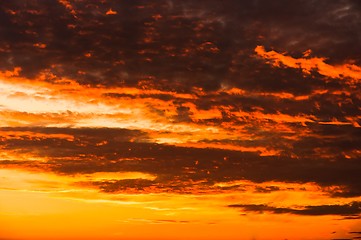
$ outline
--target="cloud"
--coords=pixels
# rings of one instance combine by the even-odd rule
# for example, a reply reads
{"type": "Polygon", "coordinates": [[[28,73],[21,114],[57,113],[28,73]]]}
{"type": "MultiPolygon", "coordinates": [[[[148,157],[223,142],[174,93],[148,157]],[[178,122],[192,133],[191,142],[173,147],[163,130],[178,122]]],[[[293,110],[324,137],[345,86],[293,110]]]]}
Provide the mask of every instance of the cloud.
{"type": "Polygon", "coordinates": [[[351,64],[347,64],[340,66],[333,66],[325,63],[325,59],[316,57],[307,59],[305,58],[300,58],[296,59],[273,51],[266,52],[263,46],[257,46],[254,51],[260,56],[268,60],[273,61],[273,65],[279,68],[281,64],[287,67],[293,68],[297,68],[302,69],[303,72],[310,74],[312,70],[318,71],[322,75],[333,78],[350,78],[355,81],[359,81],[361,78],[361,67],[351,64]]]}
{"type": "Polygon", "coordinates": [[[195,222],[196,221],[182,220],[164,219],[153,219],[135,218],[130,218],[124,221],[125,222],[138,222],[142,223],[159,224],[186,224],[195,222]]]}
{"type": "Polygon", "coordinates": [[[274,207],[262,204],[258,205],[250,204],[236,204],[230,205],[227,207],[236,208],[241,208],[247,212],[259,212],[257,213],[269,212],[275,214],[290,214],[299,215],[316,216],[331,215],[352,216],[361,214],[361,202],[350,202],[352,203],[341,205],[329,205],[309,206],[305,206],[300,209],[292,208],[274,207]]]}
{"type": "MultiPolygon", "coordinates": [[[[350,197],[361,196],[360,187],[358,183],[360,168],[357,159],[348,159],[343,156],[333,157],[331,163],[327,154],[313,153],[314,146],[321,149],[323,146],[306,145],[317,140],[309,140],[298,143],[303,146],[294,148],[302,151],[297,153],[300,158],[284,155],[261,155],[256,151],[252,151],[252,143],[242,151],[235,149],[222,149],[208,145],[195,147],[189,146],[177,146],[152,142],[151,134],[136,130],[101,128],[61,128],[23,127],[21,128],[1,128],[2,135],[0,145],[2,150],[0,163],[2,167],[46,171],[69,175],[103,172],[141,172],[156,176],[156,180],[102,181],[89,182],[88,185],[110,193],[114,192],[143,190],[156,192],[169,191],[189,193],[193,192],[222,191],[228,189],[217,187],[216,182],[229,182],[246,179],[258,183],[271,181],[304,183],[313,182],[321,186],[323,191],[334,197],[350,197]]],[[[278,186],[257,186],[253,191],[261,193],[266,193],[281,190],[278,186]]],[[[330,148],[331,143],[325,143],[326,149],[330,148]]],[[[343,144],[348,147],[352,143],[348,141],[343,144]]],[[[242,185],[238,188],[242,192],[242,185]]],[[[337,148],[337,144],[331,148],[337,148]]]]}
{"type": "MultiPolygon", "coordinates": [[[[17,1],[8,1],[1,6],[2,20],[0,31],[5,36],[0,43],[0,94],[1,143],[1,164],[10,167],[36,168],[61,174],[80,174],[104,171],[138,171],[153,174],[159,177],[143,188],[155,187],[174,190],[197,186],[201,189],[211,188],[217,182],[230,182],[245,179],[256,183],[274,181],[305,183],[314,182],[333,197],[353,197],[361,195],[358,181],[361,135],[359,66],[360,44],[358,32],[360,14],[358,1],[319,2],[285,1],[261,3],[257,1],[202,2],[182,1],[146,3],[142,1],[125,1],[119,5],[111,1],[92,2],[76,1],[59,1],[53,4],[36,0],[22,4],[17,1]]],[[[122,191],[122,184],[137,187],[132,182],[103,182],[98,184],[98,188],[122,191]]],[[[253,191],[266,193],[278,190],[263,186],[253,191]]]]}
{"type": "MultiPolygon", "coordinates": [[[[41,1],[31,1],[23,7],[18,1],[5,3],[1,8],[4,24],[1,30],[4,36],[0,58],[4,61],[2,68],[7,70],[21,66],[21,75],[31,78],[43,71],[50,71],[57,77],[64,77],[75,79],[81,84],[113,86],[151,86],[155,88],[173,90],[181,92],[190,92],[195,85],[208,91],[218,89],[225,80],[233,84],[244,83],[248,79],[239,79],[251,67],[256,67],[251,55],[257,45],[268,47],[273,46],[281,51],[288,51],[298,55],[310,48],[315,56],[324,56],[338,62],[353,61],[358,64],[357,52],[360,47],[356,30],[359,24],[359,5],[354,1],[335,2],[331,4],[324,2],[318,3],[297,1],[290,3],[283,1],[276,3],[260,3],[256,1],[242,2],[233,1],[223,4],[213,0],[206,4],[189,1],[175,2],[161,1],[147,5],[140,1],[125,2],[119,5],[109,1],[94,3],[62,1],[52,4],[41,1]],[[277,18],[271,13],[277,11],[277,18]],[[54,14],[63,17],[52,18],[54,14]],[[233,24],[240,21],[245,24],[233,24]],[[67,42],[61,41],[66,36],[67,42]],[[302,21],[297,16],[303,16],[302,21]]],[[[261,66],[262,73],[253,73],[260,78],[265,71],[261,66]]],[[[265,88],[268,84],[263,82],[265,88]]]]}
{"type": "Polygon", "coordinates": [[[130,193],[133,192],[137,192],[137,193],[145,191],[145,188],[148,188],[153,186],[153,182],[152,180],[144,179],[126,179],[122,180],[114,181],[92,182],[93,185],[98,186],[101,191],[109,193],[122,192],[130,193]]]}

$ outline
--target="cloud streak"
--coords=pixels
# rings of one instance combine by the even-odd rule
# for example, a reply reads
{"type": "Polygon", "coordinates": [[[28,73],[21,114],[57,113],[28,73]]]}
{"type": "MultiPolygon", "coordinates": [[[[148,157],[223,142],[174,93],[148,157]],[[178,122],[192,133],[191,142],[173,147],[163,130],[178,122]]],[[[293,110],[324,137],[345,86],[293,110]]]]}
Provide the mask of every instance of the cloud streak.
{"type": "Polygon", "coordinates": [[[302,209],[289,208],[285,208],[275,207],[264,205],[241,204],[229,205],[229,207],[234,208],[241,208],[245,210],[245,211],[262,213],[265,212],[270,212],[276,214],[284,214],[305,215],[316,216],[329,215],[333,215],[350,216],[359,215],[361,212],[360,202],[350,202],[352,203],[341,205],[330,205],[310,206],[306,206],[302,209]]]}

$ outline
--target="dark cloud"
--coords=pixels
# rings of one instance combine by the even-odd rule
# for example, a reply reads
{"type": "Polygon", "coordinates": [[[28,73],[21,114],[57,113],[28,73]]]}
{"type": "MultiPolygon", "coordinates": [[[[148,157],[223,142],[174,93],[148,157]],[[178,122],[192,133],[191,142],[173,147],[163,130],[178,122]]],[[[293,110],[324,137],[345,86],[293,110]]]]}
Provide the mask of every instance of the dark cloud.
{"type": "Polygon", "coordinates": [[[150,187],[153,186],[153,181],[145,179],[123,179],[125,180],[107,181],[97,182],[93,182],[92,184],[99,187],[100,190],[108,193],[121,192],[133,191],[140,192],[145,191],[145,189],[150,187]]]}
{"type": "Polygon", "coordinates": [[[275,191],[279,191],[280,189],[279,187],[275,186],[270,186],[262,187],[258,186],[257,188],[256,186],[255,192],[264,193],[269,193],[275,191]]]}
{"type": "Polygon", "coordinates": [[[263,213],[264,212],[268,212],[276,214],[285,214],[304,215],[313,216],[332,215],[351,216],[361,214],[361,202],[350,202],[352,203],[341,205],[331,205],[309,206],[305,206],[301,209],[289,208],[284,208],[274,207],[266,205],[260,204],[262,205],[246,204],[236,204],[230,205],[227,207],[236,208],[241,208],[246,211],[253,212],[263,213]]]}
{"type": "Polygon", "coordinates": [[[105,193],[163,193],[167,192],[181,194],[187,194],[208,193],[215,192],[219,191],[219,188],[215,188],[206,183],[192,183],[192,181],[186,181],[186,179],[179,180],[179,177],[173,177],[167,176],[163,174],[158,177],[154,180],[144,179],[131,179],[115,180],[97,181],[79,182],[74,185],[83,186],[94,187],[105,193]]]}
{"type": "Polygon", "coordinates": [[[347,216],[340,219],[341,220],[354,220],[361,219],[361,216],[357,215],[358,216],[347,216]]]}
{"type": "MultiPolygon", "coordinates": [[[[269,181],[297,182],[299,183],[314,182],[323,187],[324,191],[335,197],[352,197],[361,195],[359,180],[360,165],[358,159],[347,159],[341,156],[330,159],[303,154],[301,158],[294,158],[286,155],[276,156],[261,156],[256,152],[244,152],[211,148],[180,147],[169,145],[152,143],[147,135],[141,131],[103,128],[97,129],[41,128],[1,128],[2,131],[8,132],[8,137],[3,137],[0,143],[1,148],[5,151],[21,154],[32,154],[38,157],[45,157],[46,161],[31,161],[15,160],[0,161],[3,167],[25,168],[51,171],[61,174],[68,174],[104,172],[142,172],[151,174],[157,177],[154,181],[142,180],[134,180],[102,182],[96,182],[92,184],[107,192],[115,192],[130,189],[141,190],[152,186],[158,191],[165,190],[189,193],[192,187],[196,187],[201,191],[209,189],[216,190],[227,190],[227,187],[223,188],[214,186],[215,183],[247,179],[257,183],[269,181]],[[73,138],[60,138],[50,134],[69,135],[73,138]],[[35,135],[37,132],[45,135],[35,135]]],[[[275,186],[256,187],[255,191],[264,193],[283,190],[275,186]]],[[[231,188],[238,191],[244,191],[244,186],[232,186],[231,188]]],[[[306,142],[303,150],[307,149],[306,142]]]]}
{"type": "Polygon", "coordinates": [[[193,87],[201,87],[206,90],[217,90],[224,83],[246,88],[268,91],[289,91],[299,93],[308,93],[313,88],[322,86],[321,77],[312,75],[306,78],[299,70],[284,69],[280,70],[272,68],[263,61],[254,58],[254,47],[260,45],[288,52],[296,57],[308,49],[312,49],[314,55],[326,57],[337,63],[353,61],[359,64],[360,47],[360,7],[358,1],[310,1],[306,3],[302,1],[285,1],[259,2],[255,0],[246,2],[234,1],[221,2],[217,1],[198,2],[190,1],[159,1],[150,3],[146,1],[70,1],[71,10],[59,2],[41,1],[37,0],[25,1],[5,1],[0,8],[0,30],[2,37],[0,58],[3,62],[1,69],[8,70],[18,66],[22,68],[22,75],[33,77],[42,71],[47,70],[59,77],[70,77],[84,84],[112,86],[149,86],[161,89],[168,89],[180,92],[191,91],[193,87]],[[113,15],[104,14],[110,9],[118,13],[113,15]]]}
{"type": "Polygon", "coordinates": [[[190,114],[191,116],[190,109],[189,107],[182,106],[180,103],[179,106],[177,108],[177,116],[176,120],[180,122],[187,122],[191,121],[190,114]]]}

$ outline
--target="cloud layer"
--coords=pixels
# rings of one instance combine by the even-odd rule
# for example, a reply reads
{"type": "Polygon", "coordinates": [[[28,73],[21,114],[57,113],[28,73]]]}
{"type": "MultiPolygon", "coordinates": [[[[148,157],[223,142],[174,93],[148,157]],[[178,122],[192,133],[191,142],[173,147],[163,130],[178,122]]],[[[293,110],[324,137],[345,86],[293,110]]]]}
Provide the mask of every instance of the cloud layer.
{"type": "MultiPolygon", "coordinates": [[[[340,217],[344,220],[357,221],[360,217],[361,184],[360,180],[361,164],[361,4],[358,0],[316,1],[285,0],[271,1],[189,1],[166,0],[154,1],[65,0],[51,1],[31,0],[27,1],[13,0],[0,3],[0,169],[6,175],[0,191],[52,191],[61,187],[62,191],[89,191],[97,197],[110,201],[120,196],[172,196],[217,199],[217,206],[226,211],[241,211],[258,216],[261,212],[279,217],[289,214],[306,217],[340,217]],[[44,180],[43,174],[67,181],[44,180]],[[12,171],[24,179],[18,182],[11,177],[12,171]]],[[[150,222],[182,224],[189,221],[184,218],[170,219],[166,216],[155,216],[150,222]]]]}

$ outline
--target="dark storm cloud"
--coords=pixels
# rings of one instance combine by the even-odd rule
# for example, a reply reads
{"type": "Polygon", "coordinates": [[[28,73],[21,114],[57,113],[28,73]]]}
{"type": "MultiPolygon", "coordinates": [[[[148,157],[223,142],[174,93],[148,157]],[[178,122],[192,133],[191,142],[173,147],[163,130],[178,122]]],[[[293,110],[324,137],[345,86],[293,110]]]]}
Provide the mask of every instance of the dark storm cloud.
{"type": "MultiPolygon", "coordinates": [[[[201,190],[212,189],[227,190],[213,185],[218,182],[227,182],[237,180],[250,180],[258,183],[270,181],[295,182],[301,183],[314,182],[320,185],[324,191],[332,196],[350,197],[361,196],[361,187],[359,183],[359,175],[361,168],[358,158],[348,159],[342,156],[335,156],[331,159],[322,157],[322,155],[302,154],[297,158],[285,155],[277,156],[261,156],[255,152],[245,152],[208,148],[202,148],[180,147],[150,142],[147,135],[139,131],[116,129],[80,129],[58,128],[2,128],[1,130],[7,133],[7,137],[2,137],[0,142],[1,150],[17,154],[30,154],[48,159],[41,162],[36,160],[28,161],[13,160],[1,161],[1,166],[7,168],[25,168],[51,171],[61,174],[83,174],[99,172],[145,172],[156,176],[156,180],[139,180],[100,182],[94,182],[93,185],[99,187],[102,191],[113,192],[132,189],[141,191],[146,188],[152,187],[158,191],[165,191],[172,190],[186,193],[191,191],[190,187],[196,187],[201,190]],[[60,134],[54,136],[45,134],[60,134]],[[36,135],[37,132],[45,135],[36,135]],[[69,140],[68,135],[73,136],[69,140]],[[62,138],[63,134],[67,138],[62,138]]],[[[257,187],[254,191],[265,193],[284,190],[274,186],[257,187]]],[[[243,186],[234,187],[240,191],[245,190],[243,186]]],[[[304,148],[299,146],[298,149],[304,151],[308,148],[306,144],[304,148]]]]}
{"type": "Polygon", "coordinates": [[[324,56],[337,63],[352,61],[359,61],[360,49],[360,6],[358,1],[301,1],[228,1],[224,2],[218,1],[197,2],[191,1],[69,1],[70,8],[56,1],[44,1],[34,0],[24,1],[16,0],[2,2],[0,12],[0,32],[2,36],[0,57],[3,70],[11,70],[19,65],[22,69],[21,75],[33,77],[42,71],[47,70],[59,77],[69,77],[85,84],[112,86],[144,86],[177,91],[191,91],[193,87],[201,87],[206,90],[216,90],[224,83],[239,87],[269,91],[287,91],[299,93],[308,93],[311,89],[323,85],[321,79],[317,76],[304,77],[300,71],[288,69],[277,70],[267,65],[264,61],[254,58],[254,49],[258,44],[281,51],[286,51],[296,57],[309,48],[315,56],[324,56]],[[110,8],[118,14],[105,15],[110,8]]]}
{"type": "Polygon", "coordinates": [[[260,204],[262,205],[244,204],[236,204],[230,205],[227,207],[236,208],[240,208],[246,211],[253,212],[263,213],[264,212],[268,212],[276,214],[285,214],[306,215],[311,216],[334,215],[348,216],[359,215],[361,212],[361,202],[350,202],[352,203],[341,205],[329,205],[309,206],[305,206],[301,209],[288,208],[284,208],[274,207],[266,205],[260,204]]]}

